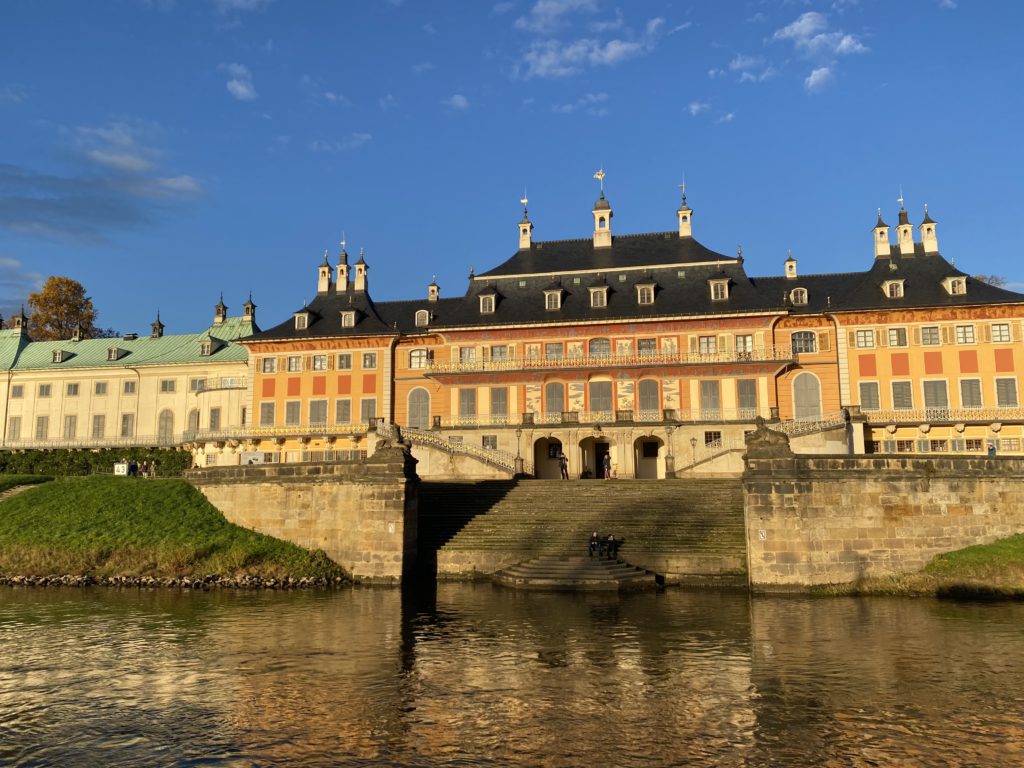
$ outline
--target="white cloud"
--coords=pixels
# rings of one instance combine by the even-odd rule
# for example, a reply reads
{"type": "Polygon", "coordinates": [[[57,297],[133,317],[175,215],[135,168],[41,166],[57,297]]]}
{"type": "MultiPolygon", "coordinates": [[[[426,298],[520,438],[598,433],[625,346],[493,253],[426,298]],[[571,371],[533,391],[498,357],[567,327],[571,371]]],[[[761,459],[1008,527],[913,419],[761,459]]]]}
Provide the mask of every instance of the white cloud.
{"type": "Polygon", "coordinates": [[[840,30],[830,32],[827,18],[824,14],[814,11],[804,12],[792,23],[774,32],[771,41],[791,41],[799,53],[810,57],[819,56],[846,55],[866,52],[869,50],[856,35],[845,33],[840,30]]]}
{"type": "Polygon", "coordinates": [[[616,30],[620,29],[624,26],[625,22],[621,9],[615,8],[615,18],[607,21],[599,21],[591,22],[588,26],[591,31],[597,33],[616,30]]]}
{"type": "Polygon", "coordinates": [[[453,94],[452,96],[441,101],[442,104],[455,110],[464,111],[468,109],[470,105],[469,100],[464,96],[460,94],[453,94]]]}
{"type": "Polygon", "coordinates": [[[429,35],[433,35],[437,32],[436,28],[429,22],[424,24],[422,28],[425,33],[429,35]]]}
{"type": "Polygon", "coordinates": [[[828,25],[826,16],[819,12],[812,11],[804,13],[788,25],[776,31],[772,36],[772,40],[792,40],[796,42],[805,41],[826,29],[828,25]]]}
{"type": "Polygon", "coordinates": [[[714,79],[723,75],[726,74],[725,70],[718,68],[710,68],[707,74],[710,79],[714,79]]]}
{"type": "Polygon", "coordinates": [[[956,8],[959,6],[955,0],[939,0],[939,7],[945,9],[951,10],[956,8]]]}
{"type": "Polygon", "coordinates": [[[225,14],[233,12],[252,12],[265,10],[274,0],[214,0],[214,4],[219,12],[225,14]]]}
{"type": "MultiPolygon", "coordinates": [[[[525,71],[522,75],[525,80],[534,77],[548,78],[563,77],[578,73],[589,66],[613,66],[621,62],[651,52],[655,43],[651,37],[640,40],[629,40],[615,39],[603,42],[593,39],[580,39],[568,44],[563,44],[556,40],[535,41],[522,56],[525,71]]],[[[517,73],[521,70],[517,65],[517,73]]]]}
{"type": "Polygon", "coordinates": [[[728,123],[734,121],[735,114],[731,112],[722,115],[717,121],[717,123],[728,123]]]}
{"type": "Polygon", "coordinates": [[[597,11],[597,5],[596,0],[538,0],[526,15],[518,18],[515,22],[516,29],[528,31],[540,34],[551,34],[566,24],[566,16],[571,13],[578,12],[585,12],[592,13],[597,11]]]}
{"type": "Polygon", "coordinates": [[[760,83],[772,78],[777,74],[776,70],[772,66],[768,66],[756,73],[748,71],[742,72],[739,78],[740,83],[748,82],[755,83],[760,83]]]}
{"type": "Polygon", "coordinates": [[[77,143],[82,149],[85,156],[93,162],[112,170],[125,173],[143,173],[153,168],[159,159],[161,154],[156,150],[142,145],[139,140],[139,128],[124,122],[112,122],[102,126],[80,127],[75,130],[77,143]]]}
{"type": "Polygon", "coordinates": [[[226,88],[233,97],[241,101],[250,101],[258,97],[252,79],[252,75],[247,66],[237,63],[221,65],[220,69],[227,72],[230,77],[226,84],[226,88]]]}
{"type": "Polygon", "coordinates": [[[749,56],[741,54],[737,54],[728,64],[729,70],[734,71],[746,70],[760,65],[764,60],[760,57],[749,56]]]}
{"type": "Polygon", "coordinates": [[[574,102],[570,103],[555,105],[552,107],[552,111],[562,114],[570,114],[580,111],[593,116],[604,116],[608,114],[608,110],[603,105],[607,102],[609,97],[607,93],[602,92],[600,93],[588,93],[574,102]]]}
{"type": "Polygon", "coordinates": [[[27,95],[27,91],[22,85],[16,85],[0,86],[0,104],[17,104],[23,102],[27,95]]]}
{"type": "Polygon", "coordinates": [[[344,152],[356,149],[366,144],[372,140],[372,134],[368,133],[353,133],[339,140],[315,140],[310,143],[309,147],[311,151],[318,153],[337,153],[344,152]]]}
{"type": "Polygon", "coordinates": [[[688,111],[691,116],[696,116],[706,111],[711,107],[708,103],[693,101],[687,107],[688,111]]]}
{"type": "Polygon", "coordinates": [[[427,61],[414,64],[411,68],[414,73],[419,74],[434,69],[434,63],[427,61]]]}
{"type": "Polygon", "coordinates": [[[691,21],[687,21],[674,27],[668,31],[667,35],[672,35],[690,28],[693,24],[691,21]]]}
{"type": "Polygon", "coordinates": [[[40,290],[45,279],[43,274],[25,269],[20,259],[4,256],[0,258],[0,309],[6,318],[17,312],[26,300],[28,293],[40,290]]]}
{"type": "Polygon", "coordinates": [[[347,98],[342,93],[326,88],[321,81],[307,74],[303,74],[300,78],[300,87],[306,94],[310,100],[316,103],[323,102],[345,106],[351,106],[351,101],[347,98]]]}
{"type": "Polygon", "coordinates": [[[811,92],[821,91],[834,77],[833,70],[826,66],[822,66],[814,69],[804,81],[804,85],[807,90],[811,92]]]}
{"type": "Polygon", "coordinates": [[[379,98],[378,102],[380,109],[386,111],[392,108],[397,107],[398,103],[394,96],[390,93],[388,93],[379,98]]]}

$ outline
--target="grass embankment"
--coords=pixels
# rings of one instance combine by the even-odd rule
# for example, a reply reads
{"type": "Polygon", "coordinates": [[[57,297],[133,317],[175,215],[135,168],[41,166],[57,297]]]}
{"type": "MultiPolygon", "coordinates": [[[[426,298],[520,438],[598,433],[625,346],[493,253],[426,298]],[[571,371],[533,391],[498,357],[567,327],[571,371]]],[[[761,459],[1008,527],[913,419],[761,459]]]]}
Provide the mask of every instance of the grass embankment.
{"type": "Polygon", "coordinates": [[[0,494],[10,489],[18,486],[38,484],[50,481],[53,477],[46,475],[30,475],[19,474],[15,475],[0,475],[0,494]]]}
{"type": "Polygon", "coordinates": [[[924,595],[951,598],[976,599],[1024,599],[1024,533],[988,544],[969,547],[937,556],[920,572],[881,579],[869,579],[855,584],[824,588],[822,592],[831,594],[924,595]]]}
{"type": "Polygon", "coordinates": [[[110,477],[62,478],[28,490],[0,503],[0,576],[89,575],[98,578],[117,576],[143,576],[161,579],[204,578],[213,574],[235,580],[242,577],[335,579],[344,573],[321,552],[312,553],[292,544],[230,524],[198,491],[182,480],[110,477]]]}

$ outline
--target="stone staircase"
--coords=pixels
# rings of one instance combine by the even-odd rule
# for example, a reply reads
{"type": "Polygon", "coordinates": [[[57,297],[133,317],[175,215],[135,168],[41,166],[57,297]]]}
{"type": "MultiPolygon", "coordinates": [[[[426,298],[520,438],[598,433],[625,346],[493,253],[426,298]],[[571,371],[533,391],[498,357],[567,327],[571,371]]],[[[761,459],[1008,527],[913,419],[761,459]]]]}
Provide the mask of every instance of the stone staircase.
{"type": "Polygon", "coordinates": [[[656,588],[657,584],[655,575],[624,562],[585,556],[543,556],[514,565],[497,572],[492,577],[494,581],[505,586],[522,589],[565,590],[607,590],[618,591],[656,588]]]}
{"type": "Polygon", "coordinates": [[[421,483],[419,497],[419,546],[421,557],[436,567],[437,578],[482,578],[521,562],[542,557],[570,558],[585,555],[589,534],[596,529],[602,536],[612,533],[624,542],[619,554],[622,560],[659,575],[665,582],[746,584],[746,550],[741,483],[736,479],[688,479],[684,480],[526,480],[512,481],[421,483]]]}

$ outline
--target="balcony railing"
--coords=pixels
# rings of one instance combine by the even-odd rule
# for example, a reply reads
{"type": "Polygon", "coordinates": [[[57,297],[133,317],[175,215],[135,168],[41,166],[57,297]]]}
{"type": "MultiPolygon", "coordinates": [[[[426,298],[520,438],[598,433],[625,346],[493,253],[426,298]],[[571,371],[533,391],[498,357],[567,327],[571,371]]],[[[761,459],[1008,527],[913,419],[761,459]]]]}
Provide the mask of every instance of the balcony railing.
{"type": "Polygon", "coordinates": [[[283,438],[292,437],[347,437],[351,435],[364,435],[368,430],[368,425],[364,423],[337,424],[316,423],[304,425],[230,427],[213,430],[188,430],[181,437],[183,442],[214,442],[234,439],[238,440],[283,438]]]}
{"type": "Polygon", "coordinates": [[[816,433],[844,425],[847,421],[847,415],[845,411],[837,411],[825,414],[788,420],[768,425],[773,430],[783,432],[791,437],[816,433]]]}
{"type": "Polygon", "coordinates": [[[244,376],[238,376],[234,377],[230,377],[208,378],[197,383],[195,391],[196,394],[218,390],[233,389],[247,389],[248,385],[248,378],[244,376]]]}
{"type": "Polygon", "coordinates": [[[983,422],[995,422],[1024,420],[1024,407],[952,408],[899,409],[889,410],[864,410],[862,407],[861,412],[870,424],[907,423],[983,422]]]}
{"type": "Polygon", "coordinates": [[[518,427],[562,425],[568,426],[579,425],[627,423],[665,423],[752,422],[760,414],[757,408],[725,409],[709,409],[684,410],[674,409],[652,410],[617,410],[548,412],[530,412],[512,415],[482,415],[450,417],[434,416],[432,422],[432,429],[451,429],[481,427],[518,427]]]}
{"type": "Polygon", "coordinates": [[[641,367],[675,365],[698,365],[757,362],[777,362],[795,361],[796,355],[789,346],[765,346],[742,352],[733,350],[704,353],[677,352],[672,354],[584,356],[572,356],[557,358],[531,357],[500,360],[472,360],[447,362],[431,361],[426,367],[427,374],[449,374],[559,370],[619,367],[641,367]]]}
{"type": "Polygon", "coordinates": [[[174,447],[182,444],[183,440],[180,433],[165,435],[148,435],[125,437],[87,437],[38,439],[30,438],[9,439],[5,442],[3,447],[11,450],[48,449],[90,449],[113,448],[150,447],[174,447]]]}

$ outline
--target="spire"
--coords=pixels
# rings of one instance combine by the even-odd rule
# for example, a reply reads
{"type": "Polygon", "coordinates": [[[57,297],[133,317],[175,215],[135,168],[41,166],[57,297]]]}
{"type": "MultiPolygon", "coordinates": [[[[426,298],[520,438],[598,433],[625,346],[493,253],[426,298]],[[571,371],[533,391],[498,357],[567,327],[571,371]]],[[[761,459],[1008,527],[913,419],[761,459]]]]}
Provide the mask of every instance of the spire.
{"type": "Polygon", "coordinates": [[[336,290],[343,291],[347,291],[349,280],[349,274],[348,255],[346,249],[346,240],[344,232],[342,238],[339,244],[341,249],[339,255],[339,262],[337,267],[336,290]]]}
{"type": "Polygon", "coordinates": [[[883,220],[880,207],[879,207],[876,225],[873,229],[874,252],[875,258],[888,258],[891,254],[891,249],[889,239],[889,227],[883,220]]]}
{"type": "Polygon", "coordinates": [[[677,213],[680,237],[692,237],[692,209],[687,205],[686,188],[685,181],[678,185],[680,189],[682,198],[680,207],[677,209],[677,213]]]}
{"type": "Polygon", "coordinates": [[[227,311],[228,307],[224,304],[223,293],[221,292],[219,301],[217,305],[215,305],[215,310],[214,325],[220,325],[227,319],[227,311]]]}
{"type": "Polygon", "coordinates": [[[533,226],[528,217],[528,212],[527,207],[528,199],[524,189],[524,196],[519,200],[523,207],[523,216],[518,226],[519,230],[519,250],[530,249],[532,242],[532,232],[533,226]]]}
{"type": "Polygon", "coordinates": [[[330,266],[328,256],[328,251],[325,247],[323,254],[323,259],[322,266],[328,267],[330,266]]]}
{"type": "Polygon", "coordinates": [[[17,330],[20,330],[22,336],[26,336],[28,331],[28,319],[25,313],[23,304],[18,314],[13,317],[12,322],[12,327],[17,330]]]}
{"type": "Polygon", "coordinates": [[[939,252],[937,241],[936,227],[937,223],[930,217],[927,204],[924,204],[924,217],[919,227],[921,234],[921,239],[923,250],[925,254],[933,254],[939,252]]]}
{"type": "Polygon", "coordinates": [[[255,314],[256,306],[252,299],[251,289],[248,296],[248,299],[243,306],[243,319],[252,322],[255,320],[255,314]]]}
{"type": "Polygon", "coordinates": [[[324,249],[322,264],[318,268],[318,275],[317,290],[318,294],[328,293],[332,285],[332,269],[329,261],[327,249],[324,249]]]}
{"type": "Polygon", "coordinates": [[[897,201],[900,205],[899,214],[899,222],[897,226],[897,239],[901,255],[913,256],[914,252],[913,228],[909,221],[909,216],[904,204],[904,198],[902,188],[900,186],[900,194],[897,201]]]}
{"type": "Polygon", "coordinates": [[[793,256],[791,250],[787,250],[787,258],[784,263],[785,273],[786,278],[795,279],[797,276],[797,261],[793,256]]]}
{"type": "Polygon", "coordinates": [[[592,213],[594,220],[593,244],[595,248],[612,246],[611,221],[613,214],[610,204],[605,197],[603,187],[603,182],[606,175],[602,167],[594,174],[594,178],[600,181],[600,197],[595,203],[592,213]]]}
{"type": "Polygon", "coordinates": [[[355,266],[354,290],[359,291],[366,291],[368,287],[367,272],[368,266],[365,260],[365,251],[361,247],[359,258],[355,266]]]}
{"type": "Polygon", "coordinates": [[[165,326],[161,321],[159,309],[158,308],[155,320],[151,325],[151,338],[161,338],[163,335],[165,326]]]}
{"type": "Polygon", "coordinates": [[[428,287],[428,301],[434,302],[438,300],[439,296],[439,287],[436,281],[436,276],[432,276],[432,280],[428,287]]]}

